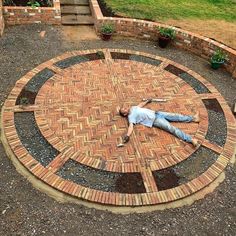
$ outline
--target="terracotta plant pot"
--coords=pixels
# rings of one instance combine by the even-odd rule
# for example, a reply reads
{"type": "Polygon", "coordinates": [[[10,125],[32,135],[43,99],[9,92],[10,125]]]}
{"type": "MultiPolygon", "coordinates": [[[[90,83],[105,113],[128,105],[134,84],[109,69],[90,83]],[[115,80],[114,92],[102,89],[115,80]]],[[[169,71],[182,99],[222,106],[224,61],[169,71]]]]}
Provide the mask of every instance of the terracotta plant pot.
{"type": "Polygon", "coordinates": [[[171,39],[172,38],[166,37],[159,35],[158,42],[159,47],[164,48],[166,48],[169,43],[170,43],[171,39]]]}
{"type": "Polygon", "coordinates": [[[102,33],[102,39],[105,41],[107,41],[111,39],[112,33],[102,33]]]}

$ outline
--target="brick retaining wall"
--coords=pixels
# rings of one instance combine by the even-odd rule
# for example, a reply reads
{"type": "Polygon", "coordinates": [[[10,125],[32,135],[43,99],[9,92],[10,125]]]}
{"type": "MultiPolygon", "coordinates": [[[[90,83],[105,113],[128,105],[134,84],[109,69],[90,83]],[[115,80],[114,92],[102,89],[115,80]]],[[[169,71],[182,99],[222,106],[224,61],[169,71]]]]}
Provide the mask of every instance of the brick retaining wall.
{"type": "MultiPolygon", "coordinates": [[[[228,56],[228,60],[225,66],[226,70],[230,72],[235,79],[236,77],[236,50],[233,49],[206,37],[187,31],[174,27],[176,31],[176,39],[171,43],[175,46],[192,52],[208,60],[211,59],[210,58],[217,48],[221,48],[228,56]]],[[[123,18],[108,17],[104,17],[101,11],[97,0],[90,0],[90,5],[95,22],[95,28],[98,34],[100,28],[103,23],[110,23],[114,25],[116,29],[116,33],[121,35],[128,36],[136,37],[144,39],[153,40],[157,40],[157,27],[160,26],[165,27],[169,27],[169,26],[154,22],[142,20],[123,18]]]]}
{"type": "Polygon", "coordinates": [[[2,5],[2,0],[0,0],[0,37],[3,33],[4,27],[4,20],[2,10],[3,10],[2,5]]]}
{"type": "Polygon", "coordinates": [[[38,23],[57,24],[61,24],[61,20],[60,1],[58,0],[53,0],[53,7],[39,7],[37,8],[13,6],[3,6],[3,13],[5,21],[6,24],[10,25],[23,24],[38,23]]]}

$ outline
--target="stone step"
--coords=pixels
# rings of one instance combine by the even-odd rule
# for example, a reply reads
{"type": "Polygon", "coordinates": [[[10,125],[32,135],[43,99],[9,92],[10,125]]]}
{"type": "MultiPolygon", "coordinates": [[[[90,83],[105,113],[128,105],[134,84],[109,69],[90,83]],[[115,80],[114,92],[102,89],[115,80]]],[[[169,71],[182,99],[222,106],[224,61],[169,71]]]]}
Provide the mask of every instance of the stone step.
{"type": "Polygon", "coordinates": [[[63,5],[77,5],[84,6],[82,5],[88,6],[89,4],[89,0],[60,0],[60,4],[63,5]]]}
{"type": "Polygon", "coordinates": [[[64,14],[71,14],[86,15],[91,15],[91,12],[89,7],[87,6],[68,6],[64,5],[66,6],[61,6],[61,13],[64,14]]]}
{"type": "Polygon", "coordinates": [[[88,15],[65,15],[63,16],[62,14],[62,24],[65,25],[92,25],[94,24],[93,17],[88,15]]]}

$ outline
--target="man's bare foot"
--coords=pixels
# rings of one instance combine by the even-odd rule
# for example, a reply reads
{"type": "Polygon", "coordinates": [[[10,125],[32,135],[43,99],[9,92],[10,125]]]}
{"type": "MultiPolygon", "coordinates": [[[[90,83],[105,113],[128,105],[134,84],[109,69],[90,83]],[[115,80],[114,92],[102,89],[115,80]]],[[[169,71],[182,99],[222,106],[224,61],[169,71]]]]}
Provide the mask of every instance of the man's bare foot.
{"type": "Polygon", "coordinates": [[[197,148],[200,146],[200,143],[197,139],[193,138],[192,141],[193,146],[197,148]]]}
{"type": "Polygon", "coordinates": [[[200,121],[199,112],[197,112],[193,117],[193,122],[199,123],[200,121]]]}

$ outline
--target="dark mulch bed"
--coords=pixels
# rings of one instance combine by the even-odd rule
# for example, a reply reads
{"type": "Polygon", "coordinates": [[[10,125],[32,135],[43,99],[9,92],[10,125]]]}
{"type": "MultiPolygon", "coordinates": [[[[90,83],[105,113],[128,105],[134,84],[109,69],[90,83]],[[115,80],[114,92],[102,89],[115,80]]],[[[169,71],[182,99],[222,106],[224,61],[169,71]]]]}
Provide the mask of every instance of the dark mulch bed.
{"type": "Polygon", "coordinates": [[[112,17],[116,16],[117,18],[117,15],[115,13],[111,8],[107,6],[104,0],[97,0],[103,15],[107,17],[112,17]]]}
{"type": "Polygon", "coordinates": [[[27,3],[29,2],[33,2],[31,3],[37,2],[39,3],[41,7],[51,7],[53,5],[52,0],[34,0],[36,1],[32,0],[3,0],[3,5],[6,6],[29,6],[31,5],[27,3]]]}

